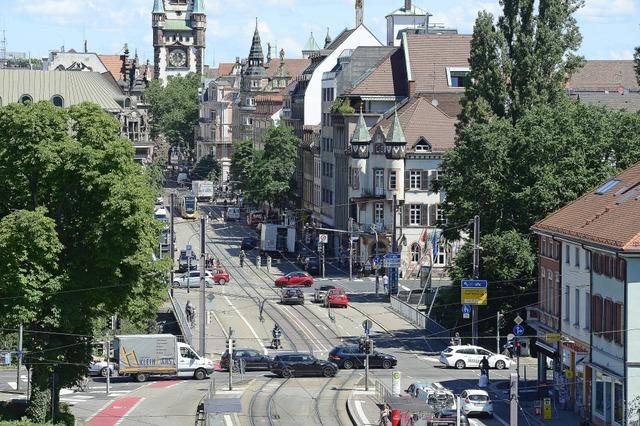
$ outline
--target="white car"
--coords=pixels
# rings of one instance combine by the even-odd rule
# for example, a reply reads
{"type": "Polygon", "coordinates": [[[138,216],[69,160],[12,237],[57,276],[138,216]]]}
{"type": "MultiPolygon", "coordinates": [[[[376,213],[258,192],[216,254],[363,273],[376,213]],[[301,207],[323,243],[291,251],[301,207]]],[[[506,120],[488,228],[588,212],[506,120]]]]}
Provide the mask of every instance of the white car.
{"type": "MultiPolygon", "coordinates": [[[[191,272],[180,275],[174,277],[172,285],[175,288],[186,288],[188,284],[189,288],[199,288],[200,284],[200,271],[191,271],[191,272]]],[[[213,275],[211,271],[205,271],[205,283],[206,287],[211,287],[215,284],[213,275]]]]}
{"type": "Polygon", "coordinates": [[[461,409],[465,415],[487,415],[492,418],[493,414],[493,405],[488,393],[483,390],[470,389],[462,392],[460,396],[462,400],[462,404],[461,409]]]}
{"type": "MultiPolygon", "coordinates": [[[[95,360],[90,363],[89,368],[89,376],[98,376],[107,377],[107,362],[104,360],[95,360]]],[[[110,376],[113,377],[117,376],[116,365],[112,362],[108,362],[110,372],[110,376]]]]}
{"type": "Polygon", "coordinates": [[[448,367],[454,367],[458,369],[463,369],[468,367],[479,368],[483,357],[487,357],[490,368],[500,369],[510,368],[512,362],[509,357],[502,355],[493,353],[479,346],[465,345],[457,345],[455,346],[450,346],[441,352],[440,359],[440,363],[448,367]]]}

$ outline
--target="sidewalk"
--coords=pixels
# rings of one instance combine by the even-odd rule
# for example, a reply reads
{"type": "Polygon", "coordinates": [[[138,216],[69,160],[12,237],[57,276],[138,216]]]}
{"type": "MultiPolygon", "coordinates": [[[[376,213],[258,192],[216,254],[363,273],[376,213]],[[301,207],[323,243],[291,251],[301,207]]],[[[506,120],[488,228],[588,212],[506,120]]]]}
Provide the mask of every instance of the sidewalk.
{"type": "Polygon", "coordinates": [[[356,385],[350,393],[347,400],[347,413],[353,424],[359,426],[379,426],[380,410],[375,394],[375,388],[373,383],[370,382],[369,391],[365,391],[364,382],[364,377],[356,385]]]}

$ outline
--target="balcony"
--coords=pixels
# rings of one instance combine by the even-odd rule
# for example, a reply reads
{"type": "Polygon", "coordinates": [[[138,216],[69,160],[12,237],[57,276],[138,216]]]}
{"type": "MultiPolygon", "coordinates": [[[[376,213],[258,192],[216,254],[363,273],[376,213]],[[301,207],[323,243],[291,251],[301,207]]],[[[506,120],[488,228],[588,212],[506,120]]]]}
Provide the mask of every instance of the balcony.
{"type": "Polygon", "coordinates": [[[212,123],[213,121],[214,120],[210,117],[200,117],[199,120],[200,123],[212,123]]]}
{"type": "Polygon", "coordinates": [[[372,231],[372,226],[379,235],[388,234],[392,232],[392,226],[384,223],[374,223],[376,224],[368,223],[354,223],[354,232],[364,233],[366,234],[370,234],[375,237],[372,231]]]}

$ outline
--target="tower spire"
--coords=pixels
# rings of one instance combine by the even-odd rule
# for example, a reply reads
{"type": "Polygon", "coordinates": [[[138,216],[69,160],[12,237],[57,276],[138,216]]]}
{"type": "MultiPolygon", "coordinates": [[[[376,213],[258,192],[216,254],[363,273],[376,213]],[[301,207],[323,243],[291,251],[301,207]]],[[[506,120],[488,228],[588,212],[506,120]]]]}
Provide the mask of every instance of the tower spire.
{"type": "Polygon", "coordinates": [[[328,26],[327,29],[327,33],[325,39],[325,43],[324,48],[326,49],[332,43],[332,39],[330,35],[330,30],[328,26]]]}
{"type": "Polygon", "coordinates": [[[165,13],[164,7],[163,0],[154,0],[154,4],[153,13],[165,13]]]}
{"type": "Polygon", "coordinates": [[[356,14],[356,28],[362,25],[363,24],[364,16],[364,0],[356,0],[355,4],[356,14]]]}

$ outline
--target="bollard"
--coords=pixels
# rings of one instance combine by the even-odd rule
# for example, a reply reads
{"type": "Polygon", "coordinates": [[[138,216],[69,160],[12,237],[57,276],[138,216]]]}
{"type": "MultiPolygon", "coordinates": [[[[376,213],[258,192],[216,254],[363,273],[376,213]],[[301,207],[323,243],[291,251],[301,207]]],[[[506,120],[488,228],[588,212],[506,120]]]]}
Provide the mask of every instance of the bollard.
{"type": "Polygon", "coordinates": [[[392,426],[401,426],[401,411],[397,409],[395,409],[391,411],[391,422],[392,426]]]}

